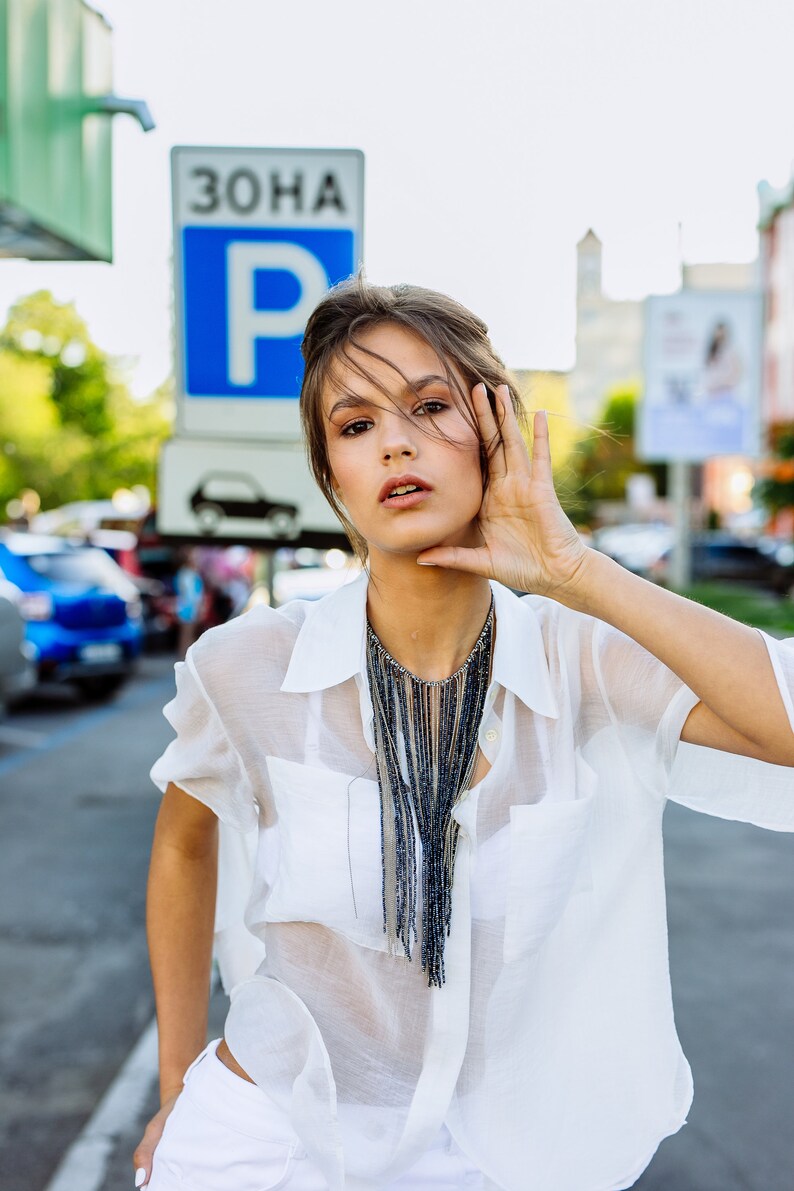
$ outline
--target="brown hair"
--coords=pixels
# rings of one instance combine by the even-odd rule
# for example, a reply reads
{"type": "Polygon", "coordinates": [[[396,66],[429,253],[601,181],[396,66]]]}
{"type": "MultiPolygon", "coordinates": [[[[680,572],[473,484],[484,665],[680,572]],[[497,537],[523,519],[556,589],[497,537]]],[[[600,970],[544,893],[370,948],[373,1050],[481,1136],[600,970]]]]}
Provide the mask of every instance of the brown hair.
{"type": "MultiPolygon", "coordinates": [[[[434,349],[444,366],[450,388],[474,429],[479,430],[470,399],[470,388],[482,381],[491,392],[499,385],[508,384],[514,409],[521,423],[526,419],[516,384],[491,344],[485,323],[461,304],[439,292],[412,285],[379,286],[368,283],[361,273],[333,287],[322,299],[308,320],[302,344],[305,369],[300,398],[300,413],[310,468],[315,480],[341,522],[359,559],[366,560],[366,543],[348,519],[336,495],[327,451],[326,420],[321,396],[326,383],[336,384],[338,366],[341,360],[391,399],[386,389],[349,353],[349,347],[388,364],[409,383],[395,364],[362,345],[356,336],[386,322],[416,334],[434,349]],[[468,392],[462,390],[451,364],[462,374],[468,392]]],[[[498,441],[482,443],[483,481],[487,486],[489,454],[499,445],[498,441]]]]}

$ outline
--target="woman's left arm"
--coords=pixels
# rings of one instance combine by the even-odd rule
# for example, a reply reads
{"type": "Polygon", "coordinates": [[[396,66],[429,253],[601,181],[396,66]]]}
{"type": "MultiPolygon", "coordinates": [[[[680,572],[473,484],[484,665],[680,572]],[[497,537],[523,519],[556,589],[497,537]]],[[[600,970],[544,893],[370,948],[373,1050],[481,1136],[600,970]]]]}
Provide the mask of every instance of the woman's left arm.
{"type": "MultiPolygon", "coordinates": [[[[489,482],[478,519],[483,543],[474,548],[440,546],[423,552],[416,560],[422,565],[438,565],[485,575],[517,589],[548,596],[571,608],[599,619],[628,635],[676,674],[701,699],[686,721],[681,738],[686,742],[744,755],[779,765],[794,766],[794,729],[763,637],[759,632],[638,577],[600,553],[585,547],[560,505],[553,484],[546,414],[535,414],[531,462],[505,385],[497,390],[499,421],[498,427],[483,386],[477,384],[471,394],[483,441],[490,444],[489,482]]],[[[789,696],[794,700],[794,678],[789,696]]]]}
{"type": "Polygon", "coordinates": [[[567,606],[599,618],[626,634],[668,666],[702,701],[692,709],[681,734],[682,741],[749,756],[778,765],[794,766],[794,734],[764,639],[756,630],[633,575],[610,558],[588,549],[580,565],[577,582],[558,596],[567,606]]]}

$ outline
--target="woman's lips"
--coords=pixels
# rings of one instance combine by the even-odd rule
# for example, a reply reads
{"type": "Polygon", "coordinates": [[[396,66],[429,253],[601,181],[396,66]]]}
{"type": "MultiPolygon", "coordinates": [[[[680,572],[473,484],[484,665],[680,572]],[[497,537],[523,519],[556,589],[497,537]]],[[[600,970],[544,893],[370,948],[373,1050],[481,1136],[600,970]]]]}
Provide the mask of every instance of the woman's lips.
{"type": "Polygon", "coordinates": [[[416,474],[406,473],[406,474],[389,477],[382,485],[379,493],[379,500],[383,507],[397,510],[412,507],[422,502],[432,491],[432,487],[416,474]],[[398,488],[414,487],[415,491],[400,495],[391,495],[398,488]]]}
{"type": "Polygon", "coordinates": [[[382,507],[395,510],[412,508],[422,503],[431,493],[426,489],[419,489],[412,492],[401,495],[387,497],[382,502],[382,507]]]}

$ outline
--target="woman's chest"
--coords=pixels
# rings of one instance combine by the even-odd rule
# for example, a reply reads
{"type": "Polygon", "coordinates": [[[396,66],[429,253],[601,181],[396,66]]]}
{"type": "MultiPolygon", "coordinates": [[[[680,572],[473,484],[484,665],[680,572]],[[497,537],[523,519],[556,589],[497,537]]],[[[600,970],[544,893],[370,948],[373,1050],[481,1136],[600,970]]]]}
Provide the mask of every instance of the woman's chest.
{"type": "MultiPolygon", "coordinates": [[[[274,922],[315,921],[368,948],[386,950],[383,928],[383,858],[384,820],[376,757],[369,747],[357,706],[348,704],[346,716],[310,700],[303,729],[293,734],[291,757],[278,754],[273,741],[265,758],[268,806],[260,842],[259,872],[267,888],[265,919],[274,922]]],[[[595,777],[571,747],[563,747],[559,734],[549,734],[548,722],[519,707],[508,691],[492,703],[481,724],[475,769],[468,789],[460,792],[453,811],[457,851],[466,858],[470,891],[469,910],[473,922],[506,923],[506,938],[543,932],[536,914],[527,928],[528,907],[533,901],[544,906],[543,922],[553,918],[578,883],[595,790],[595,777]]],[[[421,865],[422,843],[417,837],[417,849],[421,865]]]]}

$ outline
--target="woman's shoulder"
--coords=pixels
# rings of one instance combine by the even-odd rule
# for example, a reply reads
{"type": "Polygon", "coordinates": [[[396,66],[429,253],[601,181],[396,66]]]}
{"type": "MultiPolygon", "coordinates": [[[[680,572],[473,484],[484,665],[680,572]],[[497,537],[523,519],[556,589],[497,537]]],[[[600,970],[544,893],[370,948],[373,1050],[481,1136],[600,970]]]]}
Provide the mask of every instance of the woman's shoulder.
{"type": "Polygon", "coordinates": [[[520,594],[519,599],[521,606],[530,610],[538,622],[545,637],[552,639],[562,636],[591,636],[599,621],[591,616],[569,608],[553,598],[535,594],[520,594]]]}
{"type": "Polygon", "coordinates": [[[591,615],[571,609],[551,598],[534,595],[524,595],[520,602],[532,610],[540,625],[549,656],[555,653],[566,659],[566,663],[590,669],[595,659],[600,666],[606,658],[615,666],[641,655],[652,656],[623,632],[610,624],[591,615]]]}
{"type": "Polygon", "coordinates": [[[294,601],[277,609],[264,605],[257,605],[225,623],[207,630],[191,648],[190,655],[193,664],[207,682],[240,681],[250,674],[255,674],[268,685],[282,680],[288,666],[297,637],[311,606],[307,601],[294,601]]]}

